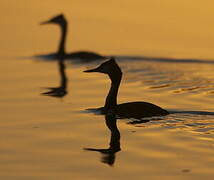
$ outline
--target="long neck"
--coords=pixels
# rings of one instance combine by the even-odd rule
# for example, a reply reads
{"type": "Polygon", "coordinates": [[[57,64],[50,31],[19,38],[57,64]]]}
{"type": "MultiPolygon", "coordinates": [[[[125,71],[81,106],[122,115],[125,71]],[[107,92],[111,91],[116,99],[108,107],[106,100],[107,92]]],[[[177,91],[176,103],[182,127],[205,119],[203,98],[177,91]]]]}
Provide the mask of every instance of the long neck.
{"type": "Polygon", "coordinates": [[[104,108],[107,110],[115,108],[117,105],[117,98],[119,86],[122,78],[122,74],[118,74],[120,75],[110,76],[111,81],[111,85],[108,95],[107,95],[104,108]]]}
{"type": "Polygon", "coordinates": [[[66,41],[67,29],[67,23],[66,23],[62,25],[61,28],[61,37],[59,46],[58,50],[58,54],[63,55],[65,54],[65,45],[66,41]]]}

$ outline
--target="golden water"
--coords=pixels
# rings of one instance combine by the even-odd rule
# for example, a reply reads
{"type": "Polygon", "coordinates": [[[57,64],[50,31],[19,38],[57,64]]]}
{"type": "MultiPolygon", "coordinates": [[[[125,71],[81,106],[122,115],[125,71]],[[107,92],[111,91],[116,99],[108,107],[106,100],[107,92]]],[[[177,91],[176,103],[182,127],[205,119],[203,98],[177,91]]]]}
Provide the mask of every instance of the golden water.
{"type": "Polygon", "coordinates": [[[95,179],[182,179],[213,179],[214,173],[214,124],[213,120],[214,82],[214,60],[214,25],[213,20],[214,14],[212,1],[208,0],[201,2],[176,0],[172,1],[166,0],[162,1],[152,0],[148,1],[136,0],[100,1],[96,0],[86,1],[47,0],[43,2],[32,0],[1,0],[0,5],[1,24],[0,43],[1,100],[0,107],[1,114],[0,123],[0,179],[9,180],[18,179],[22,180],[95,179]],[[38,26],[39,22],[43,21],[61,12],[65,13],[69,23],[69,32],[67,44],[67,51],[83,50],[90,50],[107,55],[121,55],[200,59],[198,61],[154,60],[156,61],[131,59],[125,60],[118,58],[118,62],[124,73],[118,101],[122,102],[140,100],[152,102],[171,111],[179,111],[180,113],[170,115],[158,121],[151,121],[147,123],[130,123],[131,120],[118,120],[117,125],[121,135],[121,151],[116,152],[114,166],[102,162],[103,155],[96,152],[85,151],[84,148],[108,148],[110,140],[110,132],[106,126],[104,117],[88,113],[84,109],[102,106],[109,87],[109,82],[107,77],[101,74],[85,74],[81,72],[87,68],[97,66],[93,64],[74,64],[70,62],[66,62],[66,74],[68,78],[68,94],[61,99],[40,95],[48,90],[43,87],[54,87],[59,86],[58,62],[39,61],[32,57],[36,54],[44,54],[56,51],[59,35],[59,29],[54,26],[38,26]]]}

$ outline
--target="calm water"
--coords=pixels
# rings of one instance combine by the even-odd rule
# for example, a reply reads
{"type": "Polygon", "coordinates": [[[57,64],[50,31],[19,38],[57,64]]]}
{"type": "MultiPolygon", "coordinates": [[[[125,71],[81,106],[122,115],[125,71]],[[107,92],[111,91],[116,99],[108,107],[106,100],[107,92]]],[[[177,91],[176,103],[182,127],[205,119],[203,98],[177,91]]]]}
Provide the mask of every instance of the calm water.
{"type": "Polygon", "coordinates": [[[77,179],[173,179],[213,179],[214,173],[214,110],[213,106],[214,96],[214,43],[213,2],[206,0],[201,3],[193,1],[143,1],[137,0],[109,1],[103,2],[95,0],[88,2],[80,0],[76,1],[50,1],[40,2],[33,0],[20,0],[18,5],[15,1],[1,0],[0,5],[1,25],[0,44],[1,98],[0,109],[1,113],[0,124],[0,179],[40,180],[77,179]],[[59,28],[52,26],[38,26],[40,22],[60,12],[64,12],[69,22],[69,32],[67,44],[67,51],[83,50],[92,50],[107,55],[118,55],[117,61],[124,73],[123,79],[120,89],[118,102],[123,102],[140,100],[154,103],[172,112],[178,112],[160,119],[155,119],[147,123],[141,123],[133,119],[117,120],[118,131],[111,132],[106,125],[106,121],[104,116],[89,113],[84,109],[98,107],[103,105],[110,83],[106,75],[98,74],[88,74],[81,72],[88,68],[96,66],[99,62],[88,64],[69,62],[65,63],[65,74],[67,78],[67,94],[62,98],[40,95],[48,91],[45,87],[58,87],[60,83],[59,64],[55,61],[36,60],[33,55],[52,53],[56,49],[59,37],[59,28]],[[110,141],[115,143],[118,152],[107,152],[110,141]],[[135,58],[134,56],[161,57],[168,57],[160,59],[135,58]],[[91,148],[95,151],[88,151],[84,148],[91,148]],[[130,55],[125,59],[120,56],[130,55]]]}

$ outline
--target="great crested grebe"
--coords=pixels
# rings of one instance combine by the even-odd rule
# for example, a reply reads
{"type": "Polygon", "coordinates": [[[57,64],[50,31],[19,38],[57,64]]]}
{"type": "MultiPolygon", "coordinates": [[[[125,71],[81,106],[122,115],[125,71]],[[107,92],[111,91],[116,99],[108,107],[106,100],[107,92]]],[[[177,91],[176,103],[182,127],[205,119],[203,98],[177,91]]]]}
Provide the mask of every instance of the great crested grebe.
{"type": "Polygon", "coordinates": [[[41,25],[48,24],[55,24],[60,26],[61,32],[61,37],[57,53],[51,55],[55,58],[61,57],[62,56],[66,59],[76,59],[89,60],[93,60],[104,59],[105,57],[96,53],[87,51],[79,51],[71,53],[66,53],[65,48],[66,39],[67,35],[68,24],[66,19],[63,14],[61,14],[54,17],[47,21],[40,23],[41,25]]]}
{"type": "Polygon", "coordinates": [[[104,114],[108,113],[109,110],[113,111],[121,118],[133,118],[140,119],[145,117],[160,116],[164,116],[169,114],[168,111],[167,111],[156,105],[146,102],[130,102],[121,104],[117,104],[117,98],[119,86],[122,78],[122,72],[120,68],[113,57],[111,59],[103,63],[99,66],[97,68],[84,71],[85,72],[98,72],[103,73],[108,75],[111,81],[111,86],[108,94],[106,98],[104,107],[102,108],[101,109],[102,113],[104,114]]]}

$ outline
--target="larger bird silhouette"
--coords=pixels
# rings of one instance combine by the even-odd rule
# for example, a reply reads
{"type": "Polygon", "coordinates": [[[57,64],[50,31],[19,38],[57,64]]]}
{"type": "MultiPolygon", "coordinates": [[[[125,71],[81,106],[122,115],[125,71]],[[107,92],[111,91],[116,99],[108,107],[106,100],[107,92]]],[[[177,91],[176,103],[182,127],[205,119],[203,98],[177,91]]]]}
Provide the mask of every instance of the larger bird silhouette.
{"type": "Polygon", "coordinates": [[[117,114],[118,117],[123,118],[134,118],[139,119],[147,117],[158,116],[164,116],[169,114],[168,111],[167,111],[156,105],[146,102],[130,102],[121,104],[117,104],[117,97],[120,84],[122,77],[122,72],[120,68],[113,57],[111,59],[103,63],[99,66],[97,68],[84,71],[89,73],[92,72],[96,72],[103,73],[108,75],[111,81],[111,86],[108,94],[106,98],[104,107],[100,109],[102,114],[106,114],[110,110],[117,114]]]}
{"type": "Polygon", "coordinates": [[[87,60],[85,61],[104,59],[105,57],[96,53],[87,51],[79,51],[70,53],[66,53],[65,47],[66,43],[68,28],[68,23],[64,15],[62,14],[61,14],[54,17],[47,21],[40,23],[41,25],[50,24],[54,24],[59,26],[61,31],[61,36],[60,41],[58,46],[58,50],[56,53],[48,55],[47,57],[52,58],[58,58],[63,56],[64,59],[74,59],[87,60]]]}

